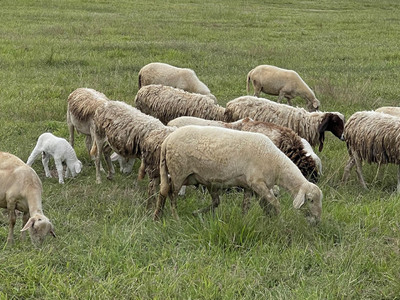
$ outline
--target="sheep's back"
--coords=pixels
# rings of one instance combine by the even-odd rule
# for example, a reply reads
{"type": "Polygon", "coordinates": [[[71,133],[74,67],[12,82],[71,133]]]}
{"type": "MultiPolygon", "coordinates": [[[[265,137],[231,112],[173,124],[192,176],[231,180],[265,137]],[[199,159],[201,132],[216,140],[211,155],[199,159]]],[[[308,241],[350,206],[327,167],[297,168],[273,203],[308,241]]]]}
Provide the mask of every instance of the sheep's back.
{"type": "Polygon", "coordinates": [[[103,94],[93,89],[87,88],[78,88],[69,95],[68,100],[68,109],[71,114],[75,116],[78,120],[85,121],[93,117],[94,113],[99,106],[110,100],[103,94]]]}

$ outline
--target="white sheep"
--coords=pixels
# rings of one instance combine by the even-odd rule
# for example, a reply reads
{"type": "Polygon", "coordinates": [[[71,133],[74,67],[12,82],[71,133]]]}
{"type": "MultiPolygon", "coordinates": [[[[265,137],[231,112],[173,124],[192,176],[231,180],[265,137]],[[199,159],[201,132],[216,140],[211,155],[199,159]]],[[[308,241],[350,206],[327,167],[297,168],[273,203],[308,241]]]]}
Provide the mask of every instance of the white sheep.
{"type": "Polygon", "coordinates": [[[152,84],[159,84],[173,87],[181,89],[192,93],[196,93],[205,95],[213,99],[214,102],[217,103],[215,96],[211,93],[208,87],[202,82],[199,79],[193,70],[186,68],[180,68],[164,63],[154,62],[156,63],[150,63],[141,68],[138,75],[139,80],[138,85],[139,89],[144,86],[152,84]]]}
{"type": "MultiPolygon", "coordinates": [[[[212,205],[197,212],[212,211],[219,205],[219,189],[232,186],[244,187],[246,199],[253,191],[260,196],[260,203],[266,213],[274,212],[279,213],[280,209],[279,203],[271,191],[275,184],[285,188],[294,196],[293,206],[298,210],[306,204],[306,217],[311,222],[316,222],[320,220],[322,211],[322,192],[316,185],[308,181],[292,161],[272,143],[270,139],[260,133],[245,132],[216,127],[192,126],[186,126],[177,129],[166,138],[161,147],[160,166],[160,176],[161,180],[159,197],[153,219],[160,219],[166,198],[169,194],[173,214],[177,219],[176,204],[177,194],[182,185],[202,184],[206,186],[212,197],[212,205]]],[[[246,210],[248,199],[243,206],[246,210]]]]}
{"type": "Polygon", "coordinates": [[[173,119],[182,116],[193,116],[213,120],[223,120],[225,109],[217,104],[215,104],[213,100],[206,96],[199,94],[187,92],[181,89],[160,85],[148,85],[141,88],[137,93],[135,100],[135,107],[144,113],[159,119],[162,123],[166,124],[173,119]]]}
{"type": "Polygon", "coordinates": [[[286,127],[280,126],[272,123],[266,122],[255,121],[248,118],[242,119],[231,123],[227,123],[220,121],[205,120],[200,118],[183,116],[175,119],[166,124],[169,126],[181,127],[190,125],[209,126],[223,127],[237,130],[255,132],[263,134],[269,138],[275,145],[293,161],[300,170],[304,176],[312,182],[316,183],[322,171],[321,159],[315,154],[308,142],[301,138],[292,130],[286,127]]]}
{"type": "Polygon", "coordinates": [[[289,105],[291,105],[291,100],[298,96],[306,100],[308,109],[310,111],[315,111],[319,109],[320,103],[314,93],[298,74],[298,73],[292,70],[284,69],[269,65],[259,65],[253,69],[248,73],[246,87],[248,93],[249,91],[249,84],[251,81],[254,89],[254,96],[259,96],[261,92],[271,95],[278,95],[278,103],[284,98],[286,98],[289,105]]]}
{"type": "Polygon", "coordinates": [[[43,133],[39,137],[35,147],[29,157],[27,161],[27,165],[32,166],[37,156],[42,152],[42,162],[45,172],[46,177],[52,177],[48,165],[51,156],[54,158],[60,184],[64,184],[63,173],[63,167],[62,162],[65,161],[67,166],[65,176],[67,179],[70,172],[73,178],[82,171],[82,163],[78,159],[74,150],[71,146],[66,139],[57,137],[50,133],[43,133]]]}
{"type": "Polygon", "coordinates": [[[399,118],[382,112],[364,111],[353,113],[346,123],[344,133],[349,155],[348,161],[344,169],[342,181],[347,182],[351,170],[355,164],[357,174],[360,182],[363,188],[367,189],[362,172],[362,162],[365,161],[368,163],[377,163],[378,165],[391,163],[399,165],[398,170],[397,192],[400,193],[400,125],[399,118]]]}
{"type": "Polygon", "coordinates": [[[400,107],[386,106],[382,107],[381,107],[375,110],[376,112],[380,112],[388,114],[395,116],[400,117],[400,107]]]}
{"type": "Polygon", "coordinates": [[[289,128],[296,132],[299,136],[307,140],[313,147],[319,143],[319,151],[322,151],[325,138],[325,131],[331,131],[337,137],[342,140],[345,120],[343,114],[336,112],[308,112],[304,109],[274,102],[267,99],[259,98],[251,96],[242,96],[227,103],[225,111],[225,121],[231,122],[248,117],[258,121],[269,122],[289,128]]]}
{"type": "Polygon", "coordinates": [[[22,238],[25,239],[25,233],[28,229],[29,231],[33,244],[41,243],[48,234],[55,236],[54,227],[47,217],[43,214],[42,205],[42,184],[38,176],[34,170],[17,157],[9,153],[4,152],[0,152],[0,208],[6,208],[9,216],[9,231],[7,241],[8,245],[13,243],[13,233],[16,222],[16,210],[23,212],[22,238]]]}

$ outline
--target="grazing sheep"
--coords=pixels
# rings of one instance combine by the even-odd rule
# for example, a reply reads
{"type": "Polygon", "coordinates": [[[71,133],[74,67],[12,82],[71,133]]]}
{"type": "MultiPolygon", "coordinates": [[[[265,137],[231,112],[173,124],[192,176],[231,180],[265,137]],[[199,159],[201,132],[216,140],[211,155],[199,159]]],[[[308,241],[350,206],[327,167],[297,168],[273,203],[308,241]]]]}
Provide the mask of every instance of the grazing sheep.
{"type": "Polygon", "coordinates": [[[168,126],[182,127],[189,125],[210,126],[223,127],[237,130],[255,132],[263,134],[269,138],[275,145],[293,161],[300,170],[304,176],[312,182],[316,183],[322,170],[321,161],[317,155],[313,151],[310,145],[305,140],[307,147],[299,136],[289,128],[266,122],[255,121],[248,118],[243,119],[230,123],[226,123],[219,121],[214,121],[193,117],[180,117],[169,122],[168,126]]]}
{"type": "Polygon", "coordinates": [[[42,184],[38,176],[34,170],[17,157],[9,153],[4,152],[0,152],[0,208],[6,208],[9,216],[9,231],[7,241],[8,245],[13,243],[13,233],[16,220],[16,210],[23,212],[23,221],[22,238],[25,238],[26,230],[29,230],[32,243],[36,244],[42,242],[49,233],[55,237],[54,228],[52,224],[47,217],[43,214],[41,197],[42,193],[42,184]]]}
{"type": "Polygon", "coordinates": [[[64,184],[63,173],[63,167],[62,162],[65,161],[67,166],[65,176],[68,179],[70,171],[73,178],[82,171],[82,163],[78,159],[74,150],[67,140],[62,138],[57,137],[50,133],[43,133],[39,137],[36,145],[29,157],[27,161],[27,165],[32,166],[37,156],[42,152],[42,162],[45,172],[46,177],[52,177],[48,165],[51,156],[54,158],[60,184],[64,184]]]}
{"type": "Polygon", "coordinates": [[[149,85],[141,88],[138,92],[135,99],[135,106],[144,113],[150,115],[159,119],[162,123],[166,124],[173,119],[182,116],[193,116],[206,119],[215,120],[224,120],[224,108],[216,104],[208,97],[203,95],[191,93],[173,87],[158,85],[149,85]]]}
{"type": "Polygon", "coordinates": [[[157,63],[150,63],[141,68],[139,72],[139,78],[138,87],[139,89],[144,86],[152,84],[158,84],[178,88],[192,93],[196,93],[205,95],[213,99],[215,104],[217,103],[215,96],[211,93],[208,87],[202,82],[198,78],[193,70],[186,68],[180,68],[164,63],[157,63]]]}
{"type": "MultiPolygon", "coordinates": [[[[160,219],[167,195],[170,195],[172,211],[176,218],[176,196],[182,185],[199,184],[206,186],[212,198],[212,205],[197,212],[213,211],[219,204],[219,189],[232,186],[238,186],[245,189],[245,195],[247,199],[252,190],[261,197],[260,203],[266,213],[272,212],[270,208],[279,214],[280,204],[271,191],[275,184],[286,188],[294,198],[293,204],[296,209],[300,209],[305,203],[307,207],[306,212],[307,219],[311,222],[320,221],[322,209],[322,192],[317,186],[306,179],[292,161],[272,143],[270,139],[260,133],[244,132],[216,127],[192,126],[185,126],[177,129],[166,138],[161,147],[160,168],[160,174],[161,180],[159,197],[153,219],[160,219]]],[[[243,205],[245,212],[248,201],[245,200],[243,205]]]]}
{"type": "Polygon", "coordinates": [[[353,114],[346,123],[344,133],[349,155],[348,161],[345,167],[342,181],[347,182],[351,170],[356,164],[356,171],[360,182],[363,188],[367,189],[362,173],[362,161],[369,163],[377,163],[378,165],[391,163],[399,165],[398,174],[397,192],[400,193],[400,124],[398,117],[379,112],[367,111],[361,111],[353,114]]]}
{"type": "Polygon", "coordinates": [[[381,107],[375,110],[376,112],[380,112],[388,114],[395,116],[400,117],[400,107],[386,106],[382,107],[381,107]]]}
{"type": "Polygon", "coordinates": [[[336,112],[308,112],[302,108],[294,107],[265,99],[249,96],[242,96],[227,103],[225,111],[225,121],[232,122],[247,117],[260,121],[273,123],[290,128],[294,131],[301,137],[307,140],[312,147],[319,143],[319,151],[322,151],[325,137],[325,131],[330,131],[339,139],[343,140],[344,120],[343,114],[336,112]]]}
{"type": "Polygon", "coordinates": [[[105,103],[110,100],[103,94],[93,89],[87,88],[78,88],[70,94],[68,98],[67,119],[67,123],[69,131],[69,141],[72,147],[74,147],[74,128],[78,132],[86,136],[85,141],[88,152],[89,153],[92,146],[92,138],[93,132],[90,131],[94,129],[93,120],[93,116],[97,108],[105,103]]]}
{"type": "MultiPolygon", "coordinates": [[[[174,129],[164,125],[157,119],[143,113],[137,109],[123,102],[115,101],[110,101],[106,104],[98,108],[95,113],[94,118],[94,122],[96,127],[95,142],[91,151],[92,156],[96,153],[96,182],[100,184],[101,178],[99,164],[103,149],[104,141],[107,140],[112,149],[121,156],[127,158],[132,158],[141,157],[147,173],[150,179],[149,188],[149,194],[152,195],[159,180],[159,156],[161,144],[167,135],[171,133],[174,129]]],[[[105,154],[106,161],[109,161],[109,155],[105,154]]],[[[109,172],[108,178],[112,178],[113,174],[109,172]]]]}
{"type": "Polygon", "coordinates": [[[253,69],[248,73],[246,87],[248,93],[249,91],[249,84],[251,81],[254,89],[254,96],[259,97],[261,91],[270,95],[278,95],[278,103],[284,98],[286,98],[289,105],[291,105],[291,100],[298,96],[306,100],[308,109],[310,111],[315,111],[319,109],[320,103],[318,99],[316,98],[314,93],[298,74],[298,73],[292,70],[288,70],[269,65],[259,65],[253,69]]]}

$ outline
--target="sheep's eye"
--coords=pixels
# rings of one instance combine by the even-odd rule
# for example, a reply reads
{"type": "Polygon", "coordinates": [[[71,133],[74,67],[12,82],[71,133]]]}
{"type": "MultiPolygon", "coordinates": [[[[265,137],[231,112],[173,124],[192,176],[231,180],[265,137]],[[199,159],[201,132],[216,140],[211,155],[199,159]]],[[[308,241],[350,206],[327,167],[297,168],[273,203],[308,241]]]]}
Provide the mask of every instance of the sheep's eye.
{"type": "Polygon", "coordinates": [[[41,221],[43,219],[39,218],[38,221],[41,221]]]}

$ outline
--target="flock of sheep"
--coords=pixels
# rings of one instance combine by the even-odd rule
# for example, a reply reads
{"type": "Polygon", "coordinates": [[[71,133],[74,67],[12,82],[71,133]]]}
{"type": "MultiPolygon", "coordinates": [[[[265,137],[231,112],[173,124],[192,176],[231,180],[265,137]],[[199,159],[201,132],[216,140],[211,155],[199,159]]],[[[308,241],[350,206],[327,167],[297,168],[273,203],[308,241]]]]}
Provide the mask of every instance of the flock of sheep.
{"type": "MultiPolygon", "coordinates": [[[[69,142],[50,133],[42,133],[26,163],[10,153],[0,152],[0,208],[6,208],[9,215],[9,231],[7,243],[13,243],[13,231],[16,221],[16,210],[23,213],[23,236],[28,229],[33,243],[39,243],[49,234],[55,236],[53,225],[43,213],[41,200],[42,186],[40,179],[31,167],[36,157],[41,153],[46,177],[51,176],[48,166],[50,157],[54,158],[60,183],[64,183],[62,161],[67,165],[65,176],[76,176],[83,168],[73,149],[75,131],[85,135],[88,154],[95,160],[96,183],[101,183],[102,158],[106,164],[107,179],[111,179],[115,171],[111,160],[119,160],[121,172],[131,172],[134,159],[142,159],[138,174],[139,181],[147,174],[149,181],[147,207],[155,207],[153,218],[157,220],[161,217],[166,198],[170,198],[173,215],[178,218],[176,207],[178,193],[183,194],[185,185],[204,185],[212,197],[212,205],[194,212],[199,213],[214,210],[220,203],[220,192],[229,187],[241,187],[244,193],[242,208],[244,213],[248,210],[251,194],[258,194],[260,204],[266,214],[278,214],[281,208],[275,194],[276,186],[284,187],[292,196],[294,208],[302,210],[310,223],[320,222],[322,211],[322,192],[316,184],[322,172],[322,163],[311,147],[319,145],[319,151],[323,150],[326,131],[330,131],[338,138],[346,141],[349,157],[342,179],[347,182],[351,168],[355,165],[360,182],[366,188],[361,169],[362,161],[381,164],[389,163],[400,164],[400,126],[397,108],[382,108],[376,111],[354,113],[346,123],[343,114],[336,112],[319,112],[320,103],[313,92],[295,71],[264,65],[258,66],[247,74],[247,92],[251,82],[254,89],[254,96],[243,96],[228,102],[225,107],[220,106],[206,85],[199,80],[193,70],[179,68],[163,63],[150,63],[139,71],[139,89],[135,98],[135,107],[123,102],[110,100],[102,93],[89,88],[78,88],[68,96],[67,121],[69,132],[69,142]],[[291,106],[291,99],[298,96],[306,100],[308,110],[291,106]],[[261,92],[278,96],[278,103],[258,97],[261,92]],[[289,105],[279,103],[285,97],[289,105]]],[[[400,191],[400,170],[399,166],[397,190],[400,191]]]]}

